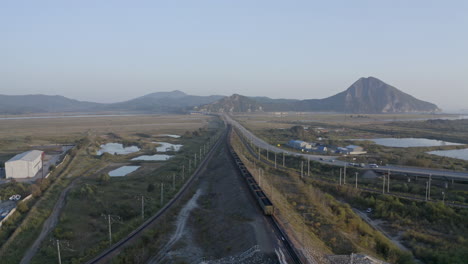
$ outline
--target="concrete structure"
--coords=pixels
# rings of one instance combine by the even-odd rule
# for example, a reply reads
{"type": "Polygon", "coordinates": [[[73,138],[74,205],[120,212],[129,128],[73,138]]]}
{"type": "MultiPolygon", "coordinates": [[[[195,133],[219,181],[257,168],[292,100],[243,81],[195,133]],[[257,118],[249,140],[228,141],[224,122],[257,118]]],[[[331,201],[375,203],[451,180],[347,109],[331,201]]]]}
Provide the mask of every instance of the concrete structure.
{"type": "Polygon", "coordinates": [[[363,147],[358,146],[354,145],[349,145],[345,147],[347,148],[345,149],[348,149],[349,153],[347,153],[352,155],[355,154],[364,154],[368,152],[364,151],[363,147]]]}
{"type": "Polygon", "coordinates": [[[296,140],[290,140],[287,145],[293,148],[299,149],[303,149],[310,150],[312,147],[313,146],[309,143],[304,141],[296,140]]]}
{"type": "Polygon", "coordinates": [[[17,155],[12,158],[6,162],[5,161],[5,166],[6,178],[25,178],[34,177],[37,173],[42,167],[43,151],[36,150],[32,150],[17,155]]]}

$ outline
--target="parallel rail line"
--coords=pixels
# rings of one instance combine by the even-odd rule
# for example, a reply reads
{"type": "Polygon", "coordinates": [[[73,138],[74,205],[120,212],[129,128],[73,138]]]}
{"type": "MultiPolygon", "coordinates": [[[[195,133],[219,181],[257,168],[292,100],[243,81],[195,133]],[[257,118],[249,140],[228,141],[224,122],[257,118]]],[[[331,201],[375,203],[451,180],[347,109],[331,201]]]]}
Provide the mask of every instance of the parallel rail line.
{"type": "Polygon", "coordinates": [[[169,210],[186,192],[194,180],[205,166],[210,159],[214,152],[218,147],[221,143],[222,139],[227,137],[227,131],[225,131],[223,135],[221,135],[217,141],[212,147],[200,165],[179,191],[169,202],[154,215],[152,216],[127,236],[111,246],[100,254],[94,258],[85,263],[90,264],[94,264],[99,263],[120,249],[133,239],[157,220],[169,210]]]}

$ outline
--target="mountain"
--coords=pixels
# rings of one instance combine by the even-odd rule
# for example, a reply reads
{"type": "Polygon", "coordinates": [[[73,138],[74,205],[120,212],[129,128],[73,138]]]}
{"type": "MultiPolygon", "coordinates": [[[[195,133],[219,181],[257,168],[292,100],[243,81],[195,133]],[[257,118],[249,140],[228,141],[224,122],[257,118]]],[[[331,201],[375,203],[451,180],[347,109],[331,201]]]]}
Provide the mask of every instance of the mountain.
{"type": "Polygon", "coordinates": [[[396,113],[419,112],[431,112],[440,111],[440,109],[434,104],[417,99],[378,79],[373,77],[366,78],[360,78],[345,91],[321,100],[322,106],[327,106],[332,108],[339,112],[360,113],[396,113]]]}
{"type": "Polygon", "coordinates": [[[304,100],[288,99],[273,99],[266,97],[248,97],[236,94],[228,97],[218,95],[206,96],[199,96],[189,95],[181,91],[159,92],[148,94],[137,98],[122,102],[107,104],[79,101],[60,96],[36,95],[0,95],[0,114],[17,114],[63,112],[128,111],[167,113],[181,113],[194,109],[199,111],[222,112],[246,112],[269,111],[298,111],[302,112],[313,111],[341,112],[350,113],[397,113],[420,112],[435,112],[440,110],[436,105],[420,100],[393,87],[374,77],[359,79],[346,90],[330,97],[322,99],[308,99],[304,100]]]}
{"type": "Polygon", "coordinates": [[[98,109],[103,106],[103,104],[80,101],[56,95],[55,96],[43,95],[0,95],[0,114],[16,114],[39,113],[62,112],[73,112],[86,111],[89,109],[98,109]]]}
{"type": "Polygon", "coordinates": [[[238,112],[242,112],[246,110],[246,106],[249,105],[248,111],[317,111],[353,113],[364,113],[368,114],[377,113],[398,113],[421,112],[435,112],[441,110],[434,104],[420,100],[393,87],[374,77],[367,78],[361,78],[354,83],[346,90],[333,96],[322,99],[308,99],[304,100],[284,99],[273,99],[266,97],[248,97],[237,95],[222,99],[218,102],[200,107],[199,109],[215,112],[223,111],[238,112]]]}
{"type": "Polygon", "coordinates": [[[105,109],[112,110],[140,111],[159,112],[183,112],[191,109],[197,106],[212,103],[224,97],[224,96],[215,95],[209,96],[200,96],[188,95],[178,90],[170,92],[162,92],[152,93],[147,95],[123,102],[110,104],[105,109]]]}
{"type": "Polygon", "coordinates": [[[106,104],[80,101],[60,96],[38,95],[0,95],[0,114],[19,114],[42,113],[79,112],[114,111],[132,111],[165,113],[172,112],[184,112],[191,109],[196,106],[214,102],[224,97],[219,95],[205,96],[198,96],[188,95],[180,91],[174,91],[170,92],[162,92],[152,93],[147,95],[123,102],[106,104]]]}
{"type": "Polygon", "coordinates": [[[262,107],[258,101],[252,98],[236,94],[228,97],[225,97],[213,103],[205,105],[200,107],[196,107],[195,110],[198,110],[208,112],[250,112],[263,111],[262,107]]]}

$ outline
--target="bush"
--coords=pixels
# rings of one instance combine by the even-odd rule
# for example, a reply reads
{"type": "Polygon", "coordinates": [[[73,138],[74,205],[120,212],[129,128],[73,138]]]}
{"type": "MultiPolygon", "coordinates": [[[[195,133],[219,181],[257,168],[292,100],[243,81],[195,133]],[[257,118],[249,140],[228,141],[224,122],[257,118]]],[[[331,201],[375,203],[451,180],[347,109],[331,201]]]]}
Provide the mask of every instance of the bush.
{"type": "Polygon", "coordinates": [[[99,182],[102,184],[106,183],[110,181],[110,177],[107,173],[103,173],[99,175],[99,182]]]}
{"type": "Polygon", "coordinates": [[[22,201],[19,204],[18,202],[17,209],[20,213],[26,213],[29,209],[29,207],[28,207],[26,202],[22,201]]]}

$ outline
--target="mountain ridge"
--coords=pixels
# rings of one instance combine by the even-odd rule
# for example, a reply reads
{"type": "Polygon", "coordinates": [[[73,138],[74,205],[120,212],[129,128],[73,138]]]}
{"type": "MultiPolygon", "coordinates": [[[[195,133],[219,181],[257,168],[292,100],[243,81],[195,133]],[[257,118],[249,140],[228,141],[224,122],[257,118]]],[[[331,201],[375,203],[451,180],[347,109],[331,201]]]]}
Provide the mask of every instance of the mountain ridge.
{"type": "MultiPolygon", "coordinates": [[[[356,81],[346,90],[329,97],[321,99],[307,99],[303,100],[283,99],[273,99],[266,97],[249,97],[250,100],[255,100],[247,103],[238,102],[241,104],[248,104],[255,107],[249,109],[249,111],[299,111],[306,112],[310,111],[325,112],[362,113],[372,114],[381,113],[404,113],[427,112],[437,112],[441,110],[434,104],[420,100],[393,87],[374,77],[362,77],[356,81]]],[[[236,102],[228,102],[225,100],[223,102],[229,104],[229,109],[221,107],[219,102],[199,107],[199,109],[210,112],[222,111],[241,112],[234,106],[236,102]]]]}
{"type": "Polygon", "coordinates": [[[151,93],[125,101],[113,103],[97,103],[77,100],[58,95],[0,95],[0,114],[54,113],[59,112],[125,111],[151,112],[162,113],[184,113],[191,110],[213,112],[299,111],[304,112],[310,111],[325,112],[364,113],[401,113],[424,112],[437,112],[441,110],[434,104],[420,100],[393,87],[374,77],[363,77],[354,82],[349,88],[344,91],[323,99],[274,99],[264,96],[251,97],[235,94],[228,96],[216,95],[204,96],[190,95],[178,90],[151,93]]]}

